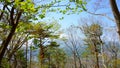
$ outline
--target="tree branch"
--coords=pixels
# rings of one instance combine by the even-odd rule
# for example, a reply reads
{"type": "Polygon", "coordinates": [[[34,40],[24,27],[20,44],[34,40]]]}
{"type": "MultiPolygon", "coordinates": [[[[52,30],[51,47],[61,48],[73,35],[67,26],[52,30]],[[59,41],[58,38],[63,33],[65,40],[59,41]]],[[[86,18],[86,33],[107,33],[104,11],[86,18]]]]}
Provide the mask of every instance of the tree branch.
{"type": "Polygon", "coordinates": [[[113,14],[117,25],[118,33],[120,37],[120,15],[116,2],[116,0],[110,0],[110,3],[113,14]]]}

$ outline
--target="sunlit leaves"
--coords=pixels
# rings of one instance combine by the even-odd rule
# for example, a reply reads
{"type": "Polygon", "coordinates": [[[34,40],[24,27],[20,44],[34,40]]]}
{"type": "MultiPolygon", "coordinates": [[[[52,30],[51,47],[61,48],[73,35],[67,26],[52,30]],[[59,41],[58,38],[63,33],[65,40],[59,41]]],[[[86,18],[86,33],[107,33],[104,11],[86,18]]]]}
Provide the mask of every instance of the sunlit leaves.
{"type": "Polygon", "coordinates": [[[19,22],[19,24],[16,30],[16,32],[20,32],[21,34],[21,32],[30,33],[28,31],[32,29],[32,23],[27,23],[19,22]]]}
{"type": "Polygon", "coordinates": [[[100,47],[101,43],[102,45],[100,37],[102,34],[102,27],[98,24],[94,23],[90,25],[87,24],[85,25],[81,28],[86,37],[84,40],[85,44],[86,45],[87,45],[86,51],[87,50],[91,51],[91,53],[94,53],[96,48],[98,53],[99,53],[101,49],[100,47]]]}
{"type": "Polygon", "coordinates": [[[95,34],[99,36],[102,35],[102,27],[100,25],[96,24],[92,24],[90,28],[90,31],[94,33],[97,33],[95,34]]]}
{"type": "Polygon", "coordinates": [[[82,30],[87,37],[94,36],[92,35],[98,36],[102,35],[102,27],[98,24],[94,24],[96,23],[89,25],[91,26],[87,25],[84,25],[82,28],[82,30]]]}
{"type": "Polygon", "coordinates": [[[0,39],[2,40],[6,39],[7,36],[11,28],[12,27],[4,23],[0,23],[0,39]]]}
{"type": "Polygon", "coordinates": [[[15,0],[15,7],[19,9],[24,11],[25,12],[35,12],[35,11],[34,2],[33,4],[32,0],[28,0],[20,2],[22,1],[18,0],[15,0]]]}
{"type": "Polygon", "coordinates": [[[58,42],[51,42],[49,46],[52,47],[58,47],[60,45],[56,43],[58,42]]]}
{"type": "Polygon", "coordinates": [[[45,14],[41,14],[38,16],[42,19],[45,18],[45,14]]]}

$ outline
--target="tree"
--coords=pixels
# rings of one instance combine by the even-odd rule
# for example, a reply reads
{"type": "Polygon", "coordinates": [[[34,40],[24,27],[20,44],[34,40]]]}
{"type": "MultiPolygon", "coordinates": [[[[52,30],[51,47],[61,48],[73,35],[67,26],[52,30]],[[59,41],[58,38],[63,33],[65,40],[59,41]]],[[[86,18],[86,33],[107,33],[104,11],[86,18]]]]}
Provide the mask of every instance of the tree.
{"type": "Polygon", "coordinates": [[[2,39],[2,44],[0,50],[1,48],[0,55],[0,65],[1,67],[1,63],[4,55],[11,40],[13,36],[18,25],[21,20],[21,17],[23,13],[26,14],[26,13],[33,14],[35,12],[34,5],[31,0],[24,1],[24,0],[21,1],[17,0],[13,1],[9,0],[4,0],[6,1],[1,0],[1,3],[0,3],[3,7],[2,6],[2,10],[0,14],[0,22],[7,24],[6,25],[11,27],[8,34],[7,33],[7,37],[3,40],[2,39]],[[26,9],[26,7],[29,8],[29,12],[28,10],[27,12],[28,9],[26,9]],[[29,3],[29,5],[24,4],[26,3],[29,3]]]}
{"type": "MultiPolygon", "coordinates": [[[[72,27],[68,27],[70,28],[66,30],[66,34],[68,35],[67,38],[68,39],[64,41],[65,44],[68,49],[69,47],[70,53],[73,55],[72,58],[73,56],[74,68],[82,68],[81,56],[79,55],[83,52],[79,52],[83,50],[80,49],[81,47],[80,41],[81,43],[80,39],[81,40],[78,34],[79,34],[76,29],[77,28],[70,26],[72,27]],[[77,64],[78,62],[79,64],[80,65],[77,64]],[[78,61],[77,62],[77,60],[78,60],[78,61]]],[[[71,57],[71,56],[70,55],[70,57],[71,57]]],[[[69,61],[68,60],[68,62],[69,62],[69,61]]]]}
{"type": "MultiPolygon", "coordinates": [[[[16,33],[15,31],[14,35],[11,40],[8,47],[6,52],[4,56],[5,56],[4,59],[6,59],[9,63],[10,67],[13,62],[11,62],[15,60],[13,59],[12,59],[15,54],[24,44],[28,39],[29,41],[28,36],[29,38],[29,33],[26,32],[31,29],[31,24],[29,23],[24,23],[20,22],[16,29],[16,33]]],[[[6,24],[1,24],[1,28],[4,32],[1,32],[1,35],[3,35],[1,38],[1,40],[4,40],[6,37],[6,35],[7,33],[8,34],[11,27],[10,26],[6,26],[6,24]],[[6,33],[5,35],[4,33],[5,33],[6,33]]],[[[2,47],[2,46],[1,45],[1,47],[2,47]]]]}
{"type": "Polygon", "coordinates": [[[65,68],[66,59],[66,55],[65,51],[61,48],[59,48],[58,44],[55,42],[51,42],[50,46],[49,44],[48,47],[46,49],[45,54],[45,58],[47,58],[43,61],[47,60],[49,61],[48,62],[46,61],[45,63],[49,64],[48,65],[48,67],[46,68],[52,68],[50,67],[54,68],[52,67],[57,68],[65,68]]]}
{"type": "Polygon", "coordinates": [[[46,10],[48,9],[53,5],[59,1],[54,0],[56,1],[51,1],[50,3],[44,4],[41,5],[36,7],[35,5],[34,7],[34,2],[31,0],[7,0],[3,1],[5,0],[0,0],[0,4],[2,7],[0,11],[0,23],[5,24],[5,26],[9,26],[11,27],[7,33],[6,38],[5,36],[4,40],[1,40],[2,42],[0,49],[0,65],[1,67],[1,62],[4,56],[8,46],[9,46],[9,44],[11,40],[15,33],[17,27],[20,22],[27,23],[25,22],[30,22],[32,19],[32,21],[34,20],[38,20],[37,16],[42,19],[45,17],[46,10]],[[38,12],[39,10],[39,14],[38,12]]]}
{"type": "MultiPolygon", "coordinates": [[[[116,1],[118,0],[109,0],[112,11],[114,18],[115,19],[113,19],[108,16],[107,15],[107,14],[102,13],[104,14],[91,12],[90,11],[85,8],[85,9],[85,11],[83,7],[82,9],[86,12],[89,13],[93,15],[103,16],[109,19],[110,21],[111,19],[114,23],[114,20],[117,26],[117,31],[120,37],[120,12],[118,8],[120,6],[118,6],[116,1]]],[[[84,2],[82,2],[82,0],[80,0],[81,2],[79,3],[79,0],[73,1],[76,3],[76,1],[79,5],[80,4],[84,7],[85,6],[84,2]]],[[[103,0],[98,0],[97,2],[101,2],[103,0]]],[[[97,5],[100,7],[98,4],[99,4],[99,3],[96,5],[94,6],[98,6],[97,5]]],[[[105,6],[104,5],[104,7],[105,7],[105,6]]]]}
{"type": "Polygon", "coordinates": [[[119,49],[119,44],[120,46],[119,42],[112,39],[112,40],[106,43],[106,50],[108,50],[111,56],[110,55],[111,61],[110,59],[111,63],[111,65],[109,62],[109,67],[110,65],[114,68],[118,68],[118,61],[119,61],[118,57],[119,49]]]}
{"type": "Polygon", "coordinates": [[[95,23],[91,24],[90,26],[87,25],[82,27],[81,29],[85,35],[86,37],[86,39],[84,40],[86,44],[87,45],[88,45],[89,50],[90,48],[91,53],[93,53],[95,57],[95,61],[96,63],[95,68],[99,68],[100,67],[99,62],[99,54],[101,49],[100,48],[101,44],[100,46],[101,42],[100,37],[102,34],[102,29],[100,25],[98,24],[93,24],[95,23]]]}
{"type": "Polygon", "coordinates": [[[45,50],[47,47],[47,45],[45,45],[51,43],[51,41],[57,39],[59,36],[59,34],[57,34],[57,31],[60,27],[58,23],[54,22],[53,22],[49,24],[45,23],[39,23],[35,24],[32,32],[31,33],[33,36],[34,34],[34,40],[33,41],[34,45],[38,47],[40,49],[39,53],[41,68],[43,67],[43,63],[45,55],[45,50]]]}

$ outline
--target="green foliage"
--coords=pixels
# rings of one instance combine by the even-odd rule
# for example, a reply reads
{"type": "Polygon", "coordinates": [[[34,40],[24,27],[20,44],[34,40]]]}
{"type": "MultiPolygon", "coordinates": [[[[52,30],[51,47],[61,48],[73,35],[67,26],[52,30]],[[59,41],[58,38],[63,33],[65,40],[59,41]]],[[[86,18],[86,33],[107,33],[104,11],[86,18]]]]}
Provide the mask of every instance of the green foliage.
{"type": "Polygon", "coordinates": [[[50,61],[50,66],[52,67],[54,64],[58,66],[59,67],[64,67],[64,66],[66,62],[66,58],[67,58],[66,54],[63,49],[56,47],[48,47],[46,52],[45,53],[46,59],[48,59],[48,62],[45,63],[49,65],[49,61],[50,61]],[[51,59],[49,59],[49,58],[50,58],[51,59]]]}
{"type": "Polygon", "coordinates": [[[30,50],[34,50],[38,49],[38,48],[34,46],[30,46],[30,50]]]}
{"type": "Polygon", "coordinates": [[[25,12],[30,12],[28,13],[35,12],[34,4],[33,4],[32,0],[28,0],[20,2],[22,1],[19,0],[15,0],[15,6],[16,8],[24,11],[25,12]]]}
{"type": "Polygon", "coordinates": [[[40,14],[39,16],[42,20],[45,16],[45,14],[40,14]]]}
{"type": "Polygon", "coordinates": [[[6,58],[3,58],[2,63],[2,68],[10,68],[9,63],[6,58]]]}
{"type": "Polygon", "coordinates": [[[20,61],[17,61],[20,63],[22,68],[25,68],[26,64],[26,60],[25,56],[24,51],[25,50],[21,49],[17,51],[16,54],[16,56],[17,54],[16,59],[20,61]]]}
{"type": "Polygon", "coordinates": [[[38,23],[33,25],[33,29],[31,30],[34,31],[30,33],[36,36],[37,39],[38,37],[41,38],[39,37],[44,38],[49,38],[47,37],[52,38],[57,38],[56,32],[57,32],[60,27],[60,25],[58,23],[54,22],[48,24],[43,22],[42,23],[38,23]]]}
{"type": "Polygon", "coordinates": [[[4,23],[0,23],[0,38],[1,40],[5,40],[11,28],[12,27],[4,23]]]}
{"type": "Polygon", "coordinates": [[[94,24],[88,25],[84,25],[82,28],[82,30],[85,35],[85,36],[89,37],[96,36],[101,36],[102,34],[102,27],[98,24],[92,23],[94,24]]]}
{"type": "Polygon", "coordinates": [[[32,23],[29,23],[19,22],[18,26],[16,30],[16,33],[20,33],[24,32],[25,33],[30,33],[28,31],[32,29],[32,23]]]}
{"type": "Polygon", "coordinates": [[[86,58],[87,57],[91,54],[89,50],[84,51],[81,55],[83,57],[81,58],[86,58]]]}
{"type": "Polygon", "coordinates": [[[85,56],[90,55],[94,55],[95,53],[95,51],[99,52],[97,53],[101,52],[101,48],[102,40],[100,38],[102,34],[102,27],[98,24],[92,23],[94,24],[88,25],[84,25],[81,29],[86,37],[84,40],[85,45],[87,45],[86,51],[88,52],[83,53],[83,57],[85,54],[85,56]],[[96,48],[97,50],[95,50],[96,48]]]}
{"type": "Polygon", "coordinates": [[[47,46],[54,47],[58,47],[60,46],[56,43],[58,42],[51,41],[53,42],[49,42],[51,43],[47,46]]]}

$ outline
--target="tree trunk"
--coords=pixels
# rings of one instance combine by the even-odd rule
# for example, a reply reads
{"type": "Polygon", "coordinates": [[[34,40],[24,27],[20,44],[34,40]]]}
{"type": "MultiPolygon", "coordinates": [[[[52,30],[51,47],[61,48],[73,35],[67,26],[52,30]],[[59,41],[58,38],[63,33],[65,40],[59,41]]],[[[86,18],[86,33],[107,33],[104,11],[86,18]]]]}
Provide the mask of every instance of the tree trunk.
{"type": "Polygon", "coordinates": [[[110,0],[110,3],[113,14],[115,19],[118,31],[119,37],[120,35],[120,13],[117,6],[116,1],[117,0],[110,0]]]}
{"type": "Polygon", "coordinates": [[[80,65],[79,68],[82,68],[81,58],[77,50],[78,49],[75,49],[77,54],[76,57],[78,58],[79,64],[80,65]]]}
{"type": "Polygon", "coordinates": [[[7,50],[8,45],[12,38],[14,34],[18,24],[20,17],[22,13],[23,12],[19,12],[17,18],[16,17],[16,22],[12,21],[13,24],[10,32],[8,36],[5,41],[3,41],[2,45],[3,43],[2,47],[3,46],[0,53],[0,68],[2,65],[1,66],[2,60],[6,50],[7,50]]]}
{"type": "Polygon", "coordinates": [[[96,44],[94,44],[95,48],[95,56],[96,60],[95,58],[96,62],[95,68],[99,68],[99,62],[98,51],[96,44]]]}
{"type": "Polygon", "coordinates": [[[40,38],[40,48],[39,46],[40,50],[40,68],[45,68],[43,66],[44,54],[44,46],[42,44],[42,38],[40,38]]]}
{"type": "Polygon", "coordinates": [[[0,65],[1,67],[1,63],[4,55],[9,43],[12,38],[12,37],[14,34],[15,30],[17,26],[16,24],[15,26],[13,26],[5,42],[5,44],[4,42],[2,46],[4,47],[1,49],[0,58],[0,65]]]}
{"type": "Polygon", "coordinates": [[[103,48],[103,44],[101,38],[99,37],[100,42],[101,46],[100,44],[101,48],[101,52],[102,64],[104,68],[108,68],[107,67],[105,63],[104,52],[103,48]]]}
{"type": "Polygon", "coordinates": [[[42,45],[40,45],[40,62],[41,68],[45,68],[43,66],[44,54],[44,50],[42,45]]]}
{"type": "Polygon", "coordinates": [[[114,68],[117,68],[117,54],[115,52],[115,57],[114,64],[114,68]]]}
{"type": "Polygon", "coordinates": [[[28,41],[26,41],[26,68],[27,68],[27,59],[28,47],[28,41]]]}
{"type": "Polygon", "coordinates": [[[14,55],[14,59],[13,63],[14,67],[12,68],[17,68],[17,62],[16,55],[14,55]]]}
{"type": "Polygon", "coordinates": [[[28,68],[33,68],[31,67],[32,63],[32,49],[30,47],[30,67],[28,68]]]}
{"type": "Polygon", "coordinates": [[[74,54],[73,58],[74,56],[74,67],[77,68],[76,57],[76,53],[74,51],[73,55],[74,54]]]}
{"type": "Polygon", "coordinates": [[[95,52],[96,62],[95,68],[99,68],[99,63],[98,52],[95,52]]]}

